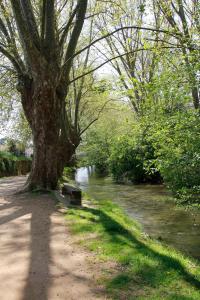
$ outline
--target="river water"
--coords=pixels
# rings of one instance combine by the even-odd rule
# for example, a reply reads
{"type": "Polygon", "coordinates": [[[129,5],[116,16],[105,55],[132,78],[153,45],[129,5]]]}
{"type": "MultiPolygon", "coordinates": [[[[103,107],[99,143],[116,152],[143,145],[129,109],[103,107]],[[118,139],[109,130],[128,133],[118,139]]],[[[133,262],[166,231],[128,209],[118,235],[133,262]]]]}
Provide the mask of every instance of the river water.
{"type": "Polygon", "coordinates": [[[142,226],[143,231],[149,235],[150,237],[158,239],[195,258],[200,259],[200,211],[187,211],[183,208],[179,208],[170,200],[166,190],[162,185],[130,185],[116,184],[112,182],[111,178],[107,177],[102,178],[97,176],[92,168],[78,168],[76,175],[76,181],[82,190],[88,193],[92,197],[100,201],[106,199],[108,199],[120,205],[129,216],[137,220],[142,226]]]}

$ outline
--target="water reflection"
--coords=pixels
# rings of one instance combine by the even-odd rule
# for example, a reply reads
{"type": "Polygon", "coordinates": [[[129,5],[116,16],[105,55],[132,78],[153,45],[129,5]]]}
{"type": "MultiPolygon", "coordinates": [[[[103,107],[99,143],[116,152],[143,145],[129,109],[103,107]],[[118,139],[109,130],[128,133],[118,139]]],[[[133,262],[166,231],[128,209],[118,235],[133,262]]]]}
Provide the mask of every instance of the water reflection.
{"type": "Polygon", "coordinates": [[[159,185],[132,185],[114,184],[110,178],[106,177],[102,178],[95,175],[94,169],[90,167],[91,168],[79,168],[76,174],[76,181],[82,189],[98,200],[106,199],[110,199],[119,204],[126,212],[129,216],[133,217],[141,223],[145,232],[154,238],[160,239],[167,243],[188,254],[200,259],[200,212],[198,211],[193,212],[184,210],[183,208],[177,208],[173,202],[169,200],[169,197],[164,187],[159,185]]]}

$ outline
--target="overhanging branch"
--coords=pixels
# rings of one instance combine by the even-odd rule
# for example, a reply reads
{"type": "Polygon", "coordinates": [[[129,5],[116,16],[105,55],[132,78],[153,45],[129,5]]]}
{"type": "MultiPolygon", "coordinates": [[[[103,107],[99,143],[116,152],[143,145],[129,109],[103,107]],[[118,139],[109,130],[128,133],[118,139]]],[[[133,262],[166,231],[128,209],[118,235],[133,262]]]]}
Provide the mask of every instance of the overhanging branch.
{"type": "MultiPolygon", "coordinates": [[[[108,63],[113,61],[114,60],[118,58],[120,58],[129,54],[135,53],[136,52],[143,51],[154,50],[155,48],[156,47],[152,47],[150,48],[141,48],[134,51],[127,52],[111,58],[112,59],[109,59],[95,68],[79,76],[78,76],[70,81],[69,84],[70,84],[77,80],[82,78],[83,77],[92,73],[108,63]]],[[[161,47],[158,49],[180,49],[178,48],[182,49],[182,46],[178,46],[176,47],[161,47]]]]}
{"type": "Polygon", "coordinates": [[[75,52],[79,37],[81,33],[85,17],[87,8],[88,0],[79,0],[77,6],[76,20],[75,23],[68,46],[65,56],[65,61],[63,67],[63,75],[66,81],[69,77],[69,75],[71,68],[72,63],[74,56],[74,52],[75,52]]]}
{"type": "Polygon", "coordinates": [[[39,48],[40,42],[39,38],[39,34],[38,30],[37,25],[33,11],[33,8],[30,0],[25,0],[27,1],[21,1],[21,5],[23,10],[25,21],[26,19],[27,26],[30,34],[35,45],[39,48]]]}
{"type": "Polygon", "coordinates": [[[175,37],[178,36],[182,36],[182,34],[180,33],[172,32],[162,29],[150,28],[146,27],[134,26],[124,26],[126,27],[121,27],[99,38],[95,40],[88,45],[77,52],[72,56],[72,59],[76,56],[83,52],[84,51],[91,47],[98,42],[102,40],[107,38],[107,37],[111,36],[120,31],[122,31],[128,29],[147,30],[145,31],[157,32],[164,33],[175,37]]]}
{"type": "Polygon", "coordinates": [[[45,10],[45,31],[44,40],[45,52],[48,60],[49,59],[50,59],[52,55],[52,54],[55,50],[56,46],[55,29],[55,0],[47,0],[49,1],[45,1],[46,5],[45,10]]]}
{"type": "Polygon", "coordinates": [[[95,124],[96,120],[97,122],[101,114],[106,106],[111,100],[107,100],[103,105],[101,108],[98,112],[98,114],[95,119],[92,120],[85,128],[80,131],[80,137],[94,122],[95,124]]]}
{"type": "Polygon", "coordinates": [[[13,56],[8,52],[10,51],[8,51],[4,48],[1,46],[0,47],[0,52],[7,57],[12,64],[19,75],[21,75],[23,72],[20,66],[13,56]]]}
{"type": "Polygon", "coordinates": [[[63,32],[60,39],[59,46],[62,48],[68,34],[69,30],[70,27],[76,14],[78,6],[76,6],[71,15],[66,25],[63,30],[63,32]]]}

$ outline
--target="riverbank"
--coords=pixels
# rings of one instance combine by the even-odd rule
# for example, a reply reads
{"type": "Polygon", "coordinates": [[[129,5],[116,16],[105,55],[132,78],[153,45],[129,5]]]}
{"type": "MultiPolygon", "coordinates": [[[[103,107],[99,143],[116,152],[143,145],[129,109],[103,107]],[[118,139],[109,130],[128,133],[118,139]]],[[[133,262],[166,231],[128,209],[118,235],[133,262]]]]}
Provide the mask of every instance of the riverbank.
{"type": "Polygon", "coordinates": [[[82,208],[70,208],[66,213],[66,221],[72,233],[77,236],[78,243],[85,247],[94,253],[97,258],[99,264],[102,264],[102,274],[99,282],[105,286],[108,296],[112,299],[179,299],[200,299],[200,264],[196,261],[187,257],[171,248],[151,239],[142,233],[139,224],[125,215],[118,205],[108,201],[100,201],[96,202],[86,197],[82,208]]]}
{"type": "Polygon", "coordinates": [[[145,232],[154,239],[161,240],[167,244],[188,255],[200,260],[200,240],[199,236],[200,228],[200,210],[189,210],[182,206],[177,206],[168,193],[165,187],[160,185],[126,185],[113,183],[112,179],[108,177],[99,177],[96,173],[89,169],[85,168],[79,168],[76,173],[76,182],[81,189],[87,194],[98,201],[102,201],[102,199],[108,199],[120,206],[132,220],[136,220],[141,224],[144,232],[145,232]]]}

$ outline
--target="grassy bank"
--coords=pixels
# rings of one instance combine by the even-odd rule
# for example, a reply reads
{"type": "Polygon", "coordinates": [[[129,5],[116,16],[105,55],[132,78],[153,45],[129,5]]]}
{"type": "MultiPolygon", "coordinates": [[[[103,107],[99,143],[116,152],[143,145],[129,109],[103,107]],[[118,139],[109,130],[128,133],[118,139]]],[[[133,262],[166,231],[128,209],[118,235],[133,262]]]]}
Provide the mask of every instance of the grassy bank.
{"type": "Polygon", "coordinates": [[[125,300],[136,299],[179,299],[187,300],[200,299],[200,265],[195,261],[184,256],[180,253],[169,247],[165,246],[158,242],[154,241],[142,234],[140,227],[137,223],[128,218],[118,206],[109,201],[95,202],[86,198],[84,208],[70,208],[66,213],[66,219],[71,229],[72,233],[78,235],[80,244],[96,254],[97,259],[102,266],[106,266],[105,262],[109,262],[102,272],[101,282],[105,287],[110,298],[108,299],[121,299],[125,300]],[[109,266],[116,266],[114,267],[109,270],[109,266]]]}

